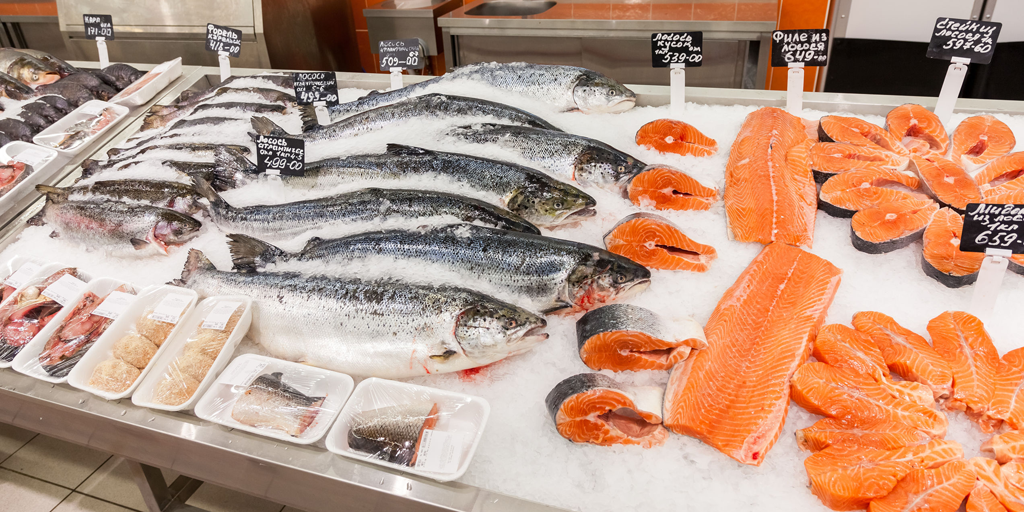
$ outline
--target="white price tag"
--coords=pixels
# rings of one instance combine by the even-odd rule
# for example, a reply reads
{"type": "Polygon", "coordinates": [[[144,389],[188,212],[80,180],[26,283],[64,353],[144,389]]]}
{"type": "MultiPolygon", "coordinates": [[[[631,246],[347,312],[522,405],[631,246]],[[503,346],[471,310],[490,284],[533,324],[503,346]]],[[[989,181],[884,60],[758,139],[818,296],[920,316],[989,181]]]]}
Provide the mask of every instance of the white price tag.
{"type": "Polygon", "coordinates": [[[164,322],[174,324],[178,322],[182,313],[192,300],[192,295],[174,293],[168,293],[160,302],[148,317],[150,319],[164,322]]]}
{"type": "Polygon", "coordinates": [[[137,297],[128,293],[117,291],[112,291],[91,314],[111,319],[116,319],[132,304],[137,297]]]}
{"type": "Polygon", "coordinates": [[[201,326],[203,329],[224,330],[231,316],[243,303],[239,301],[227,301],[218,303],[214,308],[207,316],[201,326]]]}
{"type": "Polygon", "coordinates": [[[47,287],[41,294],[57,302],[62,306],[67,306],[71,299],[78,295],[86,283],[75,277],[69,274],[65,274],[56,281],[47,287]]]}
{"type": "Polygon", "coordinates": [[[233,373],[222,381],[223,384],[234,386],[248,386],[252,381],[258,377],[269,363],[264,361],[259,361],[246,365],[242,365],[236,368],[233,373]]]}
{"type": "Polygon", "coordinates": [[[4,284],[11,287],[18,288],[26,284],[29,278],[31,278],[41,267],[40,265],[30,262],[26,262],[16,271],[5,280],[4,284]]]}
{"type": "Polygon", "coordinates": [[[40,149],[33,148],[29,148],[15,155],[12,159],[26,164],[34,169],[38,168],[43,162],[52,155],[40,149]]]}
{"type": "Polygon", "coordinates": [[[453,473],[457,471],[462,453],[462,435],[435,430],[425,430],[421,438],[415,465],[417,469],[438,473],[453,473]]]}

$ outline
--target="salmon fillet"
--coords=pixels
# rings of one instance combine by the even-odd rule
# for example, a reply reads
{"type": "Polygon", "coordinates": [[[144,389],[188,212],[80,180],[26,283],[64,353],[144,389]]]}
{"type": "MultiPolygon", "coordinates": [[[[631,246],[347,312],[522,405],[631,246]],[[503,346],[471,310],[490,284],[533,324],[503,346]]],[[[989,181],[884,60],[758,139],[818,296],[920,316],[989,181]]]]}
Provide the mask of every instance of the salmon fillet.
{"type": "Polygon", "coordinates": [[[759,465],[779,436],[788,409],[791,376],[809,355],[811,341],[822,323],[840,282],[841,270],[826,260],[792,246],[777,243],[766,246],[722,297],[705,327],[708,346],[673,369],[667,389],[664,409],[667,427],[678,433],[695,437],[743,464],[759,465]]]}
{"type": "Polygon", "coordinates": [[[624,218],[605,235],[604,242],[608,251],[630,259],[650,269],[681,270],[699,272],[707,271],[712,261],[717,258],[717,251],[711,246],[698,243],[688,237],[677,227],[665,218],[653,214],[637,213],[624,218]]]}
{"type": "Polygon", "coordinates": [[[855,446],[888,450],[928,443],[933,439],[926,432],[914,429],[895,421],[877,421],[869,422],[852,419],[823,418],[809,427],[796,431],[797,444],[802,450],[819,451],[830,446],[855,446]]]}
{"type": "Polygon", "coordinates": [[[853,318],[853,324],[856,329],[868,335],[880,350],[890,370],[905,379],[927,385],[932,391],[936,399],[943,398],[952,394],[953,375],[948,363],[942,358],[924,338],[900,325],[889,316],[876,312],[857,312],[853,318]]]}
{"type": "Polygon", "coordinates": [[[858,118],[839,116],[823,116],[819,122],[819,138],[821,142],[833,142],[844,143],[887,151],[900,156],[908,156],[909,152],[900,142],[899,138],[895,137],[885,129],[876,125],[858,118]]]}
{"type": "Polygon", "coordinates": [[[999,463],[1018,462],[1024,462],[1024,433],[1016,431],[1009,431],[1002,434],[994,436],[981,445],[981,450],[984,452],[992,453],[999,463]]]}
{"type": "Polygon", "coordinates": [[[991,420],[1003,420],[1011,429],[1019,429],[1024,428],[1024,348],[1019,348],[1008,352],[1002,357],[994,377],[993,394],[985,416],[991,420]]]}
{"type": "Polygon", "coordinates": [[[979,457],[968,460],[968,465],[974,472],[978,480],[985,485],[1005,508],[1011,512],[1024,512],[1024,466],[1016,462],[1010,462],[1000,466],[995,460],[979,457]]]}
{"type": "Polygon", "coordinates": [[[968,497],[966,512],[1006,512],[1006,509],[984,483],[978,481],[968,497]]]}
{"type": "Polygon", "coordinates": [[[887,496],[870,501],[869,512],[955,512],[974,487],[976,478],[973,472],[964,461],[953,461],[934,469],[915,469],[902,478],[893,490],[887,496]]]}
{"type": "Polygon", "coordinates": [[[895,108],[886,115],[886,128],[894,138],[898,140],[913,154],[926,154],[935,153],[941,155],[946,155],[949,145],[949,138],[942,123],[936,115],[921,105],[911,104],[906,104],[895,108]]]}
{"type": "Polygon", "coordinates": [[[637,145],[663,152],[702,157],[714,154],[717,150],[718,146],[715,140],[707,136],[691,125],[680,121],[668,119],[659,119],[643,125],[636,133],[635,140],[637,145]]]}
{"type": "Polygon", "coordinates": [[[682,171],[666,166],[658,166],[644,171],[633,177],[628,186],[628,195],[633,204],[639,206],[649,206],[661,210],[709,210],[718,199],[718,189],[706,187],[682,171]]]}
{"type": "Polygon", "coordinates": [[[985,256],[983,253],[962,252],[959,248],[963,227],[963,217],[951,209],[944,208],[937,211],[923,234],[923,246],[922,267],[926,275],[934,278],[944,285],[953,288],[964,286],[975,282],[985,256]]]}
{"type": "Polygon", "coordinates": [[[998,353],[983,325],[979,319],[967,313],[958,311],[946,311],[930,321],[927,327],[935,351],[948,363],[953,375],[953,395],[944,403],[944,407],[950,410],[966,411],[970,417],[978,417],[987,411],[993,394],[995,374],[999,364],[998,353]]]}
{"type": "Polygon", "coordinates": [[[1016,142],[1013,132],[1005,123],[990,115],[981,115],[965,118],[953,132],[949,157],[969,171],[976,169],[995,159],[1007,154],[1015,148],[1016,142]]]}

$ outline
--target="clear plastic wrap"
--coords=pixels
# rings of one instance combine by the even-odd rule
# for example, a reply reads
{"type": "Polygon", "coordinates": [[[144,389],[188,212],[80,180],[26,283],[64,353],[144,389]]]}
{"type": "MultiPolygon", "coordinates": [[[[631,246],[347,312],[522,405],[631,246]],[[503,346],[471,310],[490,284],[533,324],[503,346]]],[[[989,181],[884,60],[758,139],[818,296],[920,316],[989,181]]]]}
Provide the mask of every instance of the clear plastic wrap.
{"type": "Polygon", "coordinates": [[[326,440],[328,450],[343,456],[397,469],[441,481],[456,480],[467,470],[489,416],[490,408],[486,400],[478,397],[411,384],[375,378],[370,378],[361,382],[345,406],[326,440]]]}
{"type": "Polygon", "coordinates": [[[0,367],[10,367],[18,353],[51,321],[60,313],[64,306],[76,297],[86,285],[81,278],[88,279],[75,268],[57,264],[44,266],[0,304],[0,367]]]}
{"type": "Polygon", "coordinates": [[[39,262],[31,260],[22,256],[16,256],[0,266],[0,274],[2,278],[3,285],[0,289],[0,302],[7,299],[16,289],[24,285],[27,280],[40,270],[43,264],[39,262]]]}
{"type": "Polygon", "coordinates": [[[153,363],[151,373],[140,385],[132,397],[133,403],[140,406],[165,410],[188,410],[195,404],[217,375],[229,362],[238,344],[247,332],[252,318],[251,299],[241,296],[218,296],[204,299],[183,322],[181,329],[174,339],[170,340],[171,347],[153,363]]]}
{"type": "Polygon", "coordinates": [[[52,149],[65,156],[73,156],[79,152],[91,141],[100,136],[116,124],[128,114],[129,108],[97,100],[90,100],[37,134],[33,138],[33,142],[37,145],[52,149]]]}
{"type": "Polygon", "coordinates": [[[221,374],[195,407],[195,412],[200,418],[233,428],[299,444],[309,444],[317,441],[324,435],[340,411],[354,384],[351,376],[300,364],[247,353],[235,359],[221,374]]]}

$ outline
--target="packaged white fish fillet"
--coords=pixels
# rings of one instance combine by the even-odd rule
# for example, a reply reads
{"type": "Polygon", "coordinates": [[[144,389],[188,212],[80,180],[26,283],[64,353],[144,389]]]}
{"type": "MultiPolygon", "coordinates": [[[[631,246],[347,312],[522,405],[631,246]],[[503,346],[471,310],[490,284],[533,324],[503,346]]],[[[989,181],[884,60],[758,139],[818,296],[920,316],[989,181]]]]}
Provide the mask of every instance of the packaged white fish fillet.
{"type": "Polygon", "coordinates": [[[361,382],[346,405],[326,441],[327,449],[342,456],[389,467],[440,481],[450,481],[458,478],[467,470],[489,416],[490,408],[487,401],[478,397],[411,384],[370,377],[361,382]]]}

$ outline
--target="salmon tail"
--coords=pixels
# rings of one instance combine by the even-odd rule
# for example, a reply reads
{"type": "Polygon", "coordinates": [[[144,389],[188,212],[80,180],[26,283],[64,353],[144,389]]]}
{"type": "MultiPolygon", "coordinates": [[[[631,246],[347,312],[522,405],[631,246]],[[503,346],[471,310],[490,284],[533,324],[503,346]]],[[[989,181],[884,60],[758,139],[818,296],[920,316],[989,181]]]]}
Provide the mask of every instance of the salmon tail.
{"type": "Polygon", "coordinates": [[[36,185],[36,191],[46,196],[49,202],[58,203],[67,200],[68,194],[67,190],[55,187],[44,185],[36,185]]]}
{"type": "Polygon", "coordinates": [[[216,147],[214,154],[215,165],[212,185],[214,189],[222,191],[236,188],[255,178],[259,174],[256,165],[249,160],[238,150],[226,146],[216,147]]]}
{"type": "Polygon", "coordinates": [[[250,136],[254,142],[257,141],[259,136],[265,136],[288,137],[292,135],[286,131],[268,118],[261,116],[254,116],[251,120],[252,127],[255,133],[250,132],[250,136]]]}
{"type": "Polygon", "coordinates": [[[302,132],[314,131],[322,128],[317,118],[317,117],[314,105],[303,105],[298,107],[302,124],[302,132]]]}
{"type": "Polygon", "coordinates": [[[252,237],[240,234],[228,234],[228,243],[234,270],[245,272],[255,272],[258,268],[262,268],[284,256],[286,252],[275,246],[252,237]]]}
{"type": "Polygon", "coordinates": [[[199,91],[191,90],[185,90],[180,93],[177,103],[186,103],[194,96],[199,93],[199,91]]]}
{"type": "Polygon", "coordinates": [[[203,252],[197,249],[190,249],[187,259],[181,274],[180,283],[186,285],[197,272],[205,270],[208,271],[216,271],[216,268],[210,260],[205,256],[203,252]]]}
{"type": "Polygon", "coordinates": [[[100,171],[100,162],[96,160],[92,159],[85,159],[81,164],[81,178],[84,179],[89,178],[93,176],[100,171]]]}
{"type": "Polygon", "coordinates": [[[210,185],[207,181],[201,178],[195,178],[194,181],[195,189],[199,194],[210,202],[210,212],[212,213],[218,210],[224,210],[232,208],[210,185]]]}

